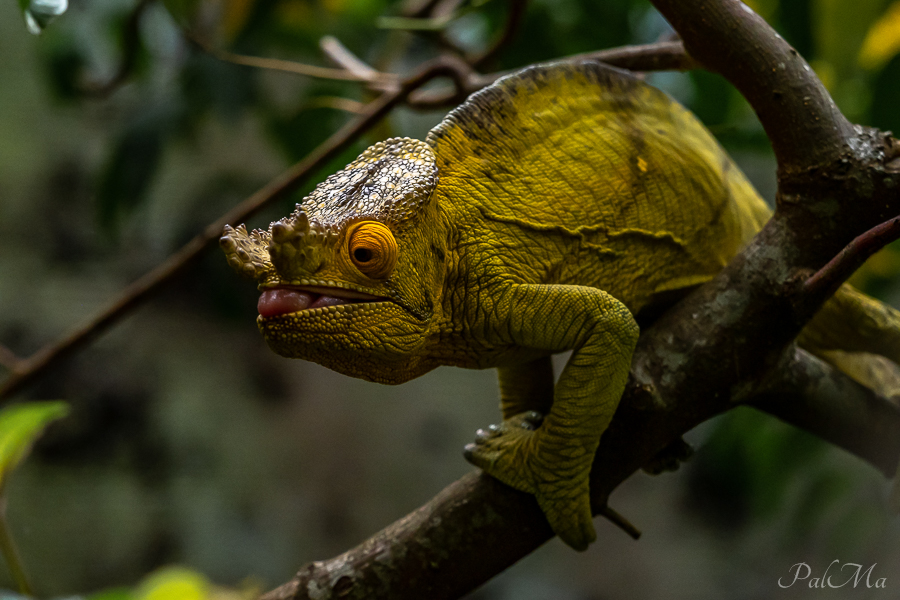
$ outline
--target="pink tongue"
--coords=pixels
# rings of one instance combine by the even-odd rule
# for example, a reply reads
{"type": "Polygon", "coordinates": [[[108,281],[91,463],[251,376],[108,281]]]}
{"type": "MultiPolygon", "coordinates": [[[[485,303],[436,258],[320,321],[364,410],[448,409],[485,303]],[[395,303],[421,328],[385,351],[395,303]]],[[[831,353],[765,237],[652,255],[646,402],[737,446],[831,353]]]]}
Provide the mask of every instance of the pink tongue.
{"type": "Polygon", "coordinates": [[[344,299],[322,295],[313,302],[308,308],[316,308],[337,305],[342,304],[346,304],[348,301],[344,299]]]}
{"type": "Polygon", "coordinates": [[[317,308],[348,303],[346,299],[287,289],[272,289],[262,292],[258,302],[258,311],[261,316],[267,318],[299,311],[309,308],[317,308]]]}
{"type": "Polygon", "coordinates": [[[292,290],[282,289],[271,289],[263,292],[260,297],[258,303],[258,311],[261,316],[267,318],[307,309],[313,300],[314,294],[292,290]]]}

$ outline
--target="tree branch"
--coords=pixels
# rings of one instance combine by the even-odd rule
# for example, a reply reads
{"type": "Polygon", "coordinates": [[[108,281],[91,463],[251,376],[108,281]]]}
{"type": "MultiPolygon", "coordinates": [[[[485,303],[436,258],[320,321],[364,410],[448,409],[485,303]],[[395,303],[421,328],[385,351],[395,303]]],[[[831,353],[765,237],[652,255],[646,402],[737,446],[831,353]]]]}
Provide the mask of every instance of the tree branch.
{"type": "Polygon", "coordinates": [[[780,169],[784,172],[800,171],[809,167],[829,164],[840,158],[856,135],[853,127],[841,113],[806,61],[758,15],[740,0],[651,0],[678,32],[689,53],[707,68],[722,75],[735,86],[754,108],[773,146],[780,169]]]}
{"type": "MultiPolygon", "coordinates": [[[[686,53],[681,42],[663,42],[650,44],[621,47],[570,56],[554,60],[553,62],[595,60],[620,68],[645,72],[677,70],[681,71],[699,68],[699,64],[686,53]]],[[[467,96],[491,84],[499,78],[514,73],[519,69],[481,75],[474,72],[466,79],[463,97],[457,97],[458,91],[436,90],[429,91],[421,90],[410,96],[407,105],[418,110],[431,110],[458,103],[467,96]]]]}
{"type": "Polygon", "coordinates": [[[571,56],[564,60],[596,60],[619,68],[642,72],[665,71],[685,71],[698,69],[703,67],[686,52],[684,45],[681,41],[668,41],[642,45],[627,46],[571,56]]]}
{"type": "MultiPolygon", "coordinates": [[[[899,463],[900,413],[890,403],[806,355],[784,350],[825,296],[796,311],[786,292],[798,269],[818,269],[852,238],[896,213],[898,201],[889,199],[886,191],[900,183],[878,169],[819,178],[818,188],[799,178],[779,193],[779,214],[716,279],[673,309],[643,335],[634,358],[633,380],[601,444],[591,477],[594,511],[610,513],[605,502],[613,489],[691,427],[741,402],[756,397],[759,406],[859,455],[889,473],[899,463]],[[850,218],[846,209],[813,236],[799,228],[801,211],[782,210],[802,205],[809,196],[827,200],[840,195],[840,207],[853,206],[861,216],[850,218]],[[856,427],[879,434],[860,437],[849,432],[856,427]]],[[[293,582],[269,594],[265,598],[454,598],[474,588],[548,540],[552,533],[532,496],[512,490],[483,475],[472,474],[451,485],[428,504],[339,558],[307,565],[293,582]]],[[[782,174],[804,174],[811,168],[828,169],[846,156],[871,158],[870,166],[884,161],[873,136],[867,145],[857,144],[861,135],[845,120],[804,61],[759,18],[735,0],[653,0],[687,43],[692,55],[733,82],[755,108],[774,145],[782,174]]],[[[503,75],[480,76],[464,65],[442,59],[368,105],[365,111],[304,160],[206,229],[168,261],[130,287],[114,305],[68,337],[36,353],[0,387],[0,398],[6,398],[64,355],[87,343],[219,237],[223,224],[243,220],[271,199],[283,196],[401,101],[419,109],[457,100],[503,75]],[[455,90],[408,95],[436,76],[451,76],[455,90]]],[[[654,44],[641,50],[595,53],[589,57],[639,70],[695,67],[682,46],[654,44]]],[[[365,78],[345,70],[340,79],[368,82],[365,78]]]]}
{"type": "MultiPolygon", "coordinates": [[[[199,37],[188,33],[188,38],[199,47],[218,59],[235,64],[319,78],[366,83],[370,89],[382,91],[396,90],[401,81],[400,76],[390,73],[382,73],[370,67],[353,54],[338,40],[330,36],[323,37],[319,44],[327,56],[343,68],[334,69],[281,60],[239,55],[212,47],[199,37]]],[[[682,42],[662,42],[652,44],[628,46],[569,56],[557,60],[566,61],[596,60],[624,69],[643,72],[677,70],[683,71],[699,68],[699,64],[686,53],[682,42]]],[[[419,110],[432,110],[458,104],[471,94],[490,85],[503,76],[514,73],[517,69],[485,74],[476,73],[471,64],[458,59],[455,83],[450,89],[420,90],[410,95],[405,102],[409,107],[419,110]]]]}
{"type": "Polygon", "coordinates": [[[0,386],[0,400],[7,399],[60,360],[89,343],[144,300],[154,291],[193,262],[204,249],[217,241],[225,225],[245,221],[269,203],[294,191],[314,172],[336,156],[377,123],[394,107],[403,101],[411,92],[437,77],[448,76],[455,81],[461,80],[459,61],[444,56],[426,63],[396,90],[383,93],[380,97],[366,105],[365,110],[325,141],[303,160],[286,171],[240,204],[212,223],[159,266],[126,288],[109,306],[62,338],[44,347],[28,358],[19,362],[16,369],[0,386]]]}
{"type": "Polygon", "coordinates": [[[384,88],[391,86],[399,89],[401,82],[400,78],[396,75],[383,73],[370,69],[364,70],[336,69],[277,59],[250,56],[233,53],[213,46],[197,34],[190,32],[185,32],[186,37],[205,52],[220,60],[234,64],[301,75],[318,78],[345,81],[369,83],[377,84],[384,88]]]}
{"type": "MultiPolygon", "coordinates": [[[[244,221],[270,203],[290,193],[305,182],[308,176],[346,148],[397,105],[404,102],[415,108],[433,108],[460,101],[471,93],[488,85],[505,73],[482,76],[477,74],[463,61],[450,56],[444,56],[424,64],[416,73],[402,81],[395,75],[379,73],[381,83],[390,88],[362,109],[358,116],[327,140],[303,160],[214,222],[160,265],[129,286],[102,311],[63,337],[45,346],[29,357],[16,361],[14,371],[0,386],[0,401],[8,399],[57,362],[84,347],[136,307],[164,283],[190,265],[205,248],[217,240],[225,224],[244,221]],[[443,75],[453,80],[454,89],[436,94],[414,94],[426,83],[443,75]],[[399,86],[387,85],[389,81],[401,82],[399,86]]],[[[676,65],[691,65],[690,60],[678,44],[667,43],[613,49],[574,57],[570,60],[586,58],[608,59],[610,64],[629,65],[634,68],[672,68],[676,65]]],[[[352,81],[368,81],[368,74],[346,70],[328,69],[295,63],[235,55],[211,48],[195,36],[193,42],[224,60],[264,68],[274,68],[304,75],[332,77],[352,81]]]]}
{"type": "MultiPolygon", "coordinates": [[[[435,600],[459,598],[540,546],[553,535],[533,497],[510,488],[482,474],[472,473],[453,483],[425,505],[350,550],[330,560],[307,564],[290,582],[263,596],[261,600],[391,599],[399,600],[428,598],[435,600]]],[[[761,380],[745,378],[743,400],[753,400],[758,407],[854,453],[888,473],[897,466],[900,455],[900,409],[804,351],[795,351],[773,374],[761,380]]],[[[657,452],[702,421],[735,406],[735,398],[720,396],[696,411],[695,396],[684,395],[668,403],[655,402],[654,397],[669,395],[664,383],[650,392],[633,380],[598,450],[591,477],[595,513],[603,512],[610,492],[644,465],[657,452]]],[[[693,372],[689,376],[703,378],[704,372],[693,372]]],[[[675,375],[678,367],[673,365],[667,375],[675,375]]]]}
{"type": "Polygon", "coordinates": [[[374,81],[383,76],[382,74],[367,64],[356,56],[335,37],[329,35],[321,38],[319,44],[321,49],[333,62],[346,71],[354,74],[358,77],[360,81],[374,81]]]}
{"type": "Polygon", "coordinates": [[[862,266],[865,261],[879,250],[896,239],[900,239],[900,217],[896,217],[873,228],[856,238],[849,244],[836,256],[817,272],[804,281],[801,292],[806,296],[818,297],[822,295],[831,296],[849,276],[862,266]]]}
{"type": "Polygon", "coordinates": [[[795,350],[785,367],[777,370],[765,381],[760,391],[751,401],[751,405],[852,453],[876,467],[889,479],[895,475],[900,455],[900,438],[897,427],[900,422],[900,407],[859,384],[821,360],[801,350],[795,350]]]}
{"type": "MultiPolygon", "coordinates": [[[[632,381],[608,430],[604,434],[592,469],[591,488],[595,511],[600,511],[613,489],[689,429],[740,402],[758,398],[759,406],[865,458],[886,473],[894,474],[900,457],[900,409],[815,358],[789,348],[792,340],[828,295],[811,292],[800,310],[791,301],[794,276],[803,269],[820,268],[853,238],[898,212],[897,181],[884,165],[890,141],[871,132],[857,132],[841,114],[805,62],[757,16],[736,0],[653,1],[683,37],[691,55],[732,81],[756,109],[774,145],[781,175],[778,212],[753,241],[714,279],[671,310],[641,336],[632,364],[632,381]],[[840,207],[838,216],[811,230],[834,204],[840,207]],[[784,189],[785,176],[801,175],[818,168],[817,177],[790,179],[791,187],[784,189]]],[[[550,535],[533,499],[473,474],[446,489],[436,499],[357,548],[333,560],[306,566],[292,583],[266,596],[270,600],[285,598],[453,598],[465,593],[537,547],[550,535]]]]}

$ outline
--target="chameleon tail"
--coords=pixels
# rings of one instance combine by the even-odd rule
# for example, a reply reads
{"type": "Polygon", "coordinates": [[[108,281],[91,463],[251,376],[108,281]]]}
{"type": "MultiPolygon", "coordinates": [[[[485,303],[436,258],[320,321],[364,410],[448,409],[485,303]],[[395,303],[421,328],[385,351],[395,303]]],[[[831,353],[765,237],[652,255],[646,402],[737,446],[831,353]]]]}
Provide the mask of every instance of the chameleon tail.
{"type": "Polygon", "coordinates": [[[843,285],[833,297],[829,300],[801,333],[798,340],[800,345],[858,381],[887,397],[900,398],[900,311],[878,301],[858,291],[849,285],[843,285]]]}

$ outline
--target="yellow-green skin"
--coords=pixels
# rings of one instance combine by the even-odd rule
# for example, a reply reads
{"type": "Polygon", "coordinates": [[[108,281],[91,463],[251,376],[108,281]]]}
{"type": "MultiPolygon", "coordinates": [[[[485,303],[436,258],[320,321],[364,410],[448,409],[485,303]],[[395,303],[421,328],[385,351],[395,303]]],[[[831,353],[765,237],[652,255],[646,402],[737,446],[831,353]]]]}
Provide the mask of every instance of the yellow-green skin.
{"type": "MultiPolygon", "coordinates": [[[[663,93],[622,72],[595,63],[561,64],[531,68],[497,82],[456,109],[422,142],[392,139],[372,147],[344,170],[329,178],[289,216],[266,231],[227,230],[222,243],[234,268],[259,280],[261,289],[288,286],[349,289],[383,299],[258,319],[267,343],[279,354],[310,360],[349,375],[383,383],[402,383],[441,365],[499,369],[504,425],[480,431],[466,458],[501,481],[535,495],[555,532],[570,546],[582,550],[595,539],[587,482],[596,448],[623,392],[639,330],[632,315],[670,293],[708,281],[759,229],[771,213],[734,164],[695,117],[663,93]],[[388,278],[374,281],[360,272],[348,257],[348,227],[366,219],[389,225],[399,246],[399,260],[388,278]],[[549,355],[570,350],[574,351],[555,385],[549,355]]],[[[900,349],[897,315],[878,303],[893,336],[887,346],[900,349]]],[[[876,328],[870,337],[880,337],[886,328],[876,328]]],[[[830,346],[825,334],[819,345],[830,346]]]]}

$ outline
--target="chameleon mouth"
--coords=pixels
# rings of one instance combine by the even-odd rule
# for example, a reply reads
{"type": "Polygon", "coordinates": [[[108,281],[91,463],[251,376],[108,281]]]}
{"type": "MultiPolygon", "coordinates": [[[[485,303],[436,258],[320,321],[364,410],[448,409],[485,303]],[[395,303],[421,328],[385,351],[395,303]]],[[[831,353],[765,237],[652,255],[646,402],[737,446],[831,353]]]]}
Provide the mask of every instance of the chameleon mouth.
{"type": "Polygon", "coordinates": [[[277,287],[264,290],[260,296],[257,307],[260,315],[264,318],[269,318],[302,311],[344,304],[385,301],[387,299],[342,288],[336,288],[312,286],[306,286],[301,288],[293,287],[277,287]]]}

